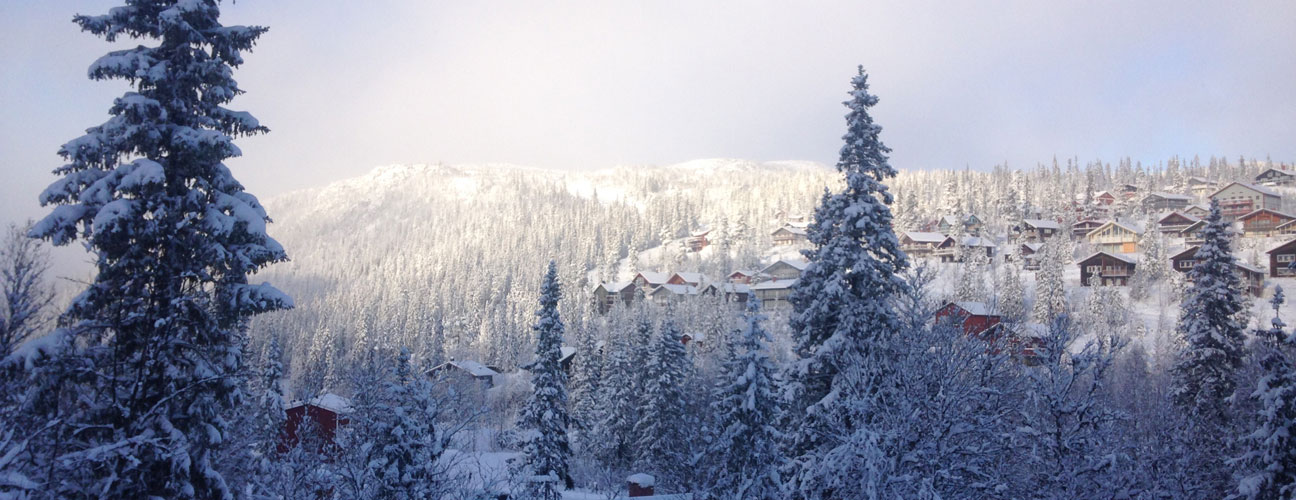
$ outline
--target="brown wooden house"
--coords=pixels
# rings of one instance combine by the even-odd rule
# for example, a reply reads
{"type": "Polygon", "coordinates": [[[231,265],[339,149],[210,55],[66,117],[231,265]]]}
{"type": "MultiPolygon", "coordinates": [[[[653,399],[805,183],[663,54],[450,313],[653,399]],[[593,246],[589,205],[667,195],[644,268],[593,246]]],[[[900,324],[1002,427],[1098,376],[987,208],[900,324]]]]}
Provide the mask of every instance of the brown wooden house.
{"type": "MultiPolygon", "coordinates": [[[[1259,297],[1263,294],[1265,270],[1234,260],[1235,270],[1240,282],[1245,286],[1249,294],[1259,297]]],[[[1195,256],[1200,246],[1192,246],[1170,257],[1172,269],[1184,273],[1191,279],[1191,271],[1199,261],[1195,256]]]]}
{"type": "Polygon", "coordinates": [[[1022,264],[1024,270],[1039,270],[1040,266],[1038,259],[1038,253],[1042,247],[1043,243],[1023,243],[1020,247],[1019,252],[1021,256],[1022,264]]]}
{"type": "Polygon", "coordinates": [[[1106,222],[1104,221],[1093,219],[1092,219],[1078,221],[1071,226],[1072,236],[1082,237],[1105,224],[1106,222]]]}
{"type": "Polygon", "coordinates": [[[774,245],[783,246],[807,242],[807,233],[805,228],[790,225],[786,225],[777,229],[770,234],[774,245]]]}
{"type": "Polygon", "coordinates": [[[685,243],[689,251],[694,252],[700,251],[710,244],[708,237],[710,230],[704,231],[695,231],[690,234],[685,243]]]}
{"type": "Polygon", "coordinates": [[[1036,242],[1055,236],[1061,231],[1061,226],[1057,221],[1038,219],[1023,219],[1021,230],[1021,234],[1027,241],[1036,242]]]}
{"type": "Polygon", "coordinates": [[[1111,253],[1100,251],[1089,256],[1079,261],[1081,276],[1081,285],[1090,286],[1093,279],[1098,279],[1103,285],[1126,286],[1133,275],[1137,264],[1137,258],[1129,254],[1111,253]]]}
{"type": "Polygon", "coordinates": [[[1296,276],[1296,271],[1288,267],[1296,260],[1296,240],[1293,240],[1276,247],[1268,251],[1269,261],[1269,273],[1271,277],[1287,277],[1296,276]]]}
{"type": "Polygon", "coordinates": [[[634,302],[636,291],[636,287],[633,282],[628,282],[610,283],[602,283],[596,286],[592,294],[592,299],[597,311],[601,314],[605,314],[609,311],[619,302],[628,306],[634,302]]]}
{"type": "Polygon", "coordinates": [[[1241,216],[1237,219],[1242,225],[1243,235],[1250,237],[1267,237],[1277,233],[1279,227],[1288,222],[1296,221],[1296,216],[1266,208],[1256,210],[1241,216]]]}
{"type": "Polygon", "coordinates": [[[1171,235],[1177,235],[1189,226],[1201,220],[1200,218],[1178,211],[1173,211],[1160,219],[1157,223],[1158,229],[1161,233],[1171,235]]]}
{"type": "Polygon", "coordinates": [[[945,240],[946,236],[937,232],[923,232],[909,231],[901,234],[899,238],[902,250],[908,255],[912,257],[928,257],[932,255],[940,244],[945,240]]]}

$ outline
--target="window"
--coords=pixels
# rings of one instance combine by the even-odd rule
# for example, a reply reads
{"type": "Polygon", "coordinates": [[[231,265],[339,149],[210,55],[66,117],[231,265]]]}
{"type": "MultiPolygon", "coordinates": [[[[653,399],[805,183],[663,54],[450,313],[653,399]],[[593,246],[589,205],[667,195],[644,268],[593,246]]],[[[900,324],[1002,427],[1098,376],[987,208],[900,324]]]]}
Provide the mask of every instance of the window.
{"type": "Polygon", "coordinates": [[[1101,272],[1101,266],[1097,265],[1092,265],[1087,267],[1088,272],[1091,274],[1097,274],[1101,272]]]}
{"type": "Polygon", "coordinates": [[[1292,254],[1280,254],[1276,256],[1276,261],[1280,263],[1289,263],[1293,262],[1294,258],[1296,255],[1292,254]]]}
{"type": "Polygon", "coordinates": [[[1194,261],[1190,260],[1184,260],[1179,262],[1179,267],[1185,269],[1192,268],[1194,264],[1194,261]]]}

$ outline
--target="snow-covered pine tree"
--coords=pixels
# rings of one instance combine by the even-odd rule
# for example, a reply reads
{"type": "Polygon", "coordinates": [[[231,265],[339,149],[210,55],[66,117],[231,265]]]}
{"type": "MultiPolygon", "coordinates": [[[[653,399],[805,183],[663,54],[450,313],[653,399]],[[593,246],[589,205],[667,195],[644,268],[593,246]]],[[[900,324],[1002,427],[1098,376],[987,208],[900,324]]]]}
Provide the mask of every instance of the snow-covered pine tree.
{"type": "Polygon", "coordinates": [[[1035,300],[1032,311],[1032,316],[1035,321],[1046,324],[1067,311],[1067,303],[1066,292],[1063,279],[1067,260],[1064,238],[1060,237],[1048,238],[1041,249],[1038,257],[1040,268],[1036,275],[1035,300]]]}
{"type": "Polygon", "coordinates": [[[844,192],[825,193],[807,233],[813,248],[804,252],[809,262],[789,300],[793,306],[791,324],[798,358],[788,372],[791,426],[788,430],[791,490],[796,498],[818,498],[846,494],[830,490],[836,471],[847,471],[859,465],[826,461],[840,435],[849,440],[844,444],[876,444],[870,425],[883,391],[890,361],[888,337],[896,333],[899,324],[889,299],[906,286],[898,274],[909,265],[891,228],[891,195],[883,181],[897,174],[887,161],[888,148],[878,138],[881,129],[867,112],[879,99],[868,92],[867,76],[862,67],[853,79],[846,119],[848,128],[836,167],[845,177],[844,192]],[[842,371],[847,367],[854,367],[850,374],[842,371]]]}
{"type": "Polygon", "coordinates": [[[1021,322],[1026,316],[1024,289],[1019,264],[1015,262],[1008,262],[1005,266],[1006,270],[1003,276],[1001,288],[1002,292],[999,302],[999,311],[1006,322],[1021,322]]]}
{"type": "Polygon", "coordinates": [[[1169,271],[1167,262],[1169,257],[1166,253],[1160,233],[1156,228],[1156,217],[1150,215],[1144,224],[1144,232],[1138,245],[1141,256],[1130,286],[1130,299],[1137,301],[1142,300],[1148,296],[1152,287],[1164,280],[1169,271]]]}
{"type": "Polygon", "coordinates": [[[251,315],[292,306],[290,298],[268,285],[248,285],[248,274],[287,257],[281,246],[264,232],[268,218],[260,203],[237,182],[221,161],[240,153],[232,138],[268,131],[249,114],[222,107],[243,92],[230,75],[266,27],[221,26],[217,1],[130,1],[106,15],[73,17],[80,27],[111,42],[123,36],[159,41],[156,46],[141,46],[109,53],[90,65],[91,79],[123,79],[136,88],[114,101],[109,120],[62,146],[58,152],[68,163],[54,171],[61,176],[40,195],[41,204],[58,206],[29,232],[63,246],[80,237],[96,257],[97,275],[60,321],[80,340],[71,356],[82,360],[77,404],[86,408],[64,424],[76,431],[65,444],[67,451],[57,462],[62,477],[56,495],[66,498],[228,498],[245,477],[225,475],[213,458],[227,440],[229,416],[243,395],[235,374],[241,369],[240,340],[245,322],[251,315]]]}
{"type": "Polygon", "coordinates": [[[48,254],[39,241],[27,236],[28,226],[11,225],[0,240],[0,359],[6,357],[22,342],[41,333],[49,322],[48,312],[53,296],[45,277],[49,264],[48,254]]]}
{"type": "Polygon", "coordinates": [[[526,472],[530,477],[530,492],[535,499],[560,500],[561,494],[560,481],[570,486],[571,482],[568,466],[571,450],[567,435],[570,422],[567,403],[566,374],[561,365],[564,326],[558,315],[558,306],[561,296],[556,264],[551,261],[541,287],[540,308],[536,313],[538,319],[533,328],[537,339],[535,360],[526,367],[531,373],[534,390],[521,412],[520,425],[527,435],[523,453],[526,472]]]}
{"type": "Polygon", "coordinates": [[[262,368],[260,384],[261,395],[257,400],[252,421],[252,451],[256,464],[256,489],[264,491],[274,488],[273,483],[279,479],[277,453],[286,418],[282,386],[282,380],[284,373],[282,362],[283,352],[277,336],[273,336],[267,348],[262,368]]]}
{"type": "Polygon", "coordinates": [[[765,318],[760,312],[760,300],[748,300],[745,327],[734,334],[736,344],[724,367],[722,379],[713,398],[712,411],[715,421],[721,428],[719,437],[712,443],[709,455],[720,458],[713,476],[717,479],[710,489],[714,498],[729,500],[772,500],[782,498],[779,470],[785,461],[780,446],[780,433],[775,426],[779,419],[781,410],[776,392],[776,368],[768,348],[771,338],[761,325],[765,318]]]}
{"type": "Polygon", "coordinates": [[[1244,326],[1237,323],[1235,316],[1243,308],[1240,286],[1235,272],[1230,237],[1227,232],[1228,223],[1222,219],[1218,202],[1213,199],[1206,225],[1202,230],[1203,243],[1196,253],[1197,263],[1190,272],[1192,283],[1182,302],[1178,330],[1185,344],[1173,369],[1175,380],[1172,396],[1178,405],[1201,421],[1219,425],[1229,420],[1227,399],[1232,395],[1236,386],[1235,372],[1242,365],[1244,344],[1244,326]]]}
{"type": "Polygon", "coordinates": [[[1246,448],[1240,461],[1251,468],[1238,484],[1238,495],[1249,500],[1296,498],[1296,394],[1296,335],[1285,331],[1286,324],[1279,318],[1279,310],[1284,301],[1282,288],[1277,286],[1271,302],[1275,313],[1270,330],[1256,332],[1262,340],[1261,366],[1264,372],[1251,396],[1261,403],[1254,430],[1243,438],[1246,448]]]}
{"type": "Polygon", "coordinates": [[[632,349],[636,349],[630,339],[631,329],[615,329],[605,343],[606,357],[600,391],[600,399],[604,402],[594,431],[595,437],[587,442],[600,446],[591,453],[608,467],[617,470],[627,470],[634,459],[634,426],[638,419],[637,373],[645,366],[635,363],[632,349]]]}
{"type": "Polygon", "coordinates": [[[409,349],[401,347],[394,375],[388,382],[384,392],[390,403],[391,412],[386,415],[375,415],[385,424],[374,437],[377,441],[380,451],[375,470],[378,482],[376,499],[402,500],[407,499],[438,498],[447,493],[445,479],[438,461],[447,444],[438,427],[439,408],[427,376],[414,371],[411,366],[409,349]]]}
{"type": "Polygon", "coordinates": [[[657,476],[660,485],[677,486],[683,481],[684,466],[688,461],[685,455],[685,436],[678,425],[682,418],[684,397],[682,385],[685,375],[686,350],[681,340],[682,336],[673,320],[665,319],[661,325],[648,364],[634,368],[646,374],[646,383],[638,412],[640,417],[634,426],[636,456],[635,467],[657,476]]]}
{"type": "Polygon", "coordinates": [[[969,247],[963,246],[964,258],[959,268],[959,278],[956,291],[956,298],[961,301],[975,301],[992,302],[988,298],[988,291],[986,287],[986,271],[989,266],[989,259],[983,247],[969,247]]]}

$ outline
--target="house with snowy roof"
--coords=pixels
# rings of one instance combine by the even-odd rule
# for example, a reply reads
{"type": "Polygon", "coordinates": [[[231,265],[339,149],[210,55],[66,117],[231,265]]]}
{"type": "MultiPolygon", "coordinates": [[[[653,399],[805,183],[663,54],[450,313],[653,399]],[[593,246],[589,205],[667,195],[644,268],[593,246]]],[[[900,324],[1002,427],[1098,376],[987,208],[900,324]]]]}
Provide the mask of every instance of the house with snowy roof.
{"type": "Polygon", "coordinates": [[[934,313],[933,318],[938,322],[946,322],[961,329],[967,335],[974,335],[978,336],[995,326],[1001,323],[1002,319],[1000,315],[995,312],[985,303],[968,301],[950,302],[941,307],[934,313]]]}
{"type": "Polygon", "coordinates": [[[1231,220],[1259,209],[1279,209],[1281,204],[1281,195],[1267,188],[1238,182],[1232,182],[1209,196],[1210,199],[1219,203],[1222,215],[1227,219],[1231,220]]]}
{"type": "MultiPolygon", "coordinates": [[[[958,231],[959,222],[957,217],[952,215],[947,215],[940,218],[937,225],[937,231],[946,234],[950,234],[958,231]]],[[[963,231],[967,234],[978,234],[980,230],[983,226],[983,222],[974,214],[969,214],[964,216],[962,221],[963,231]]]]}
{"type": "Polygon", "coordinates": [[[609,283],[601,283],[595,287],[591,295],[592,299],[597,311],[601,314],[606,314],[619,302],[624,305],[631,305],[635,299],[637,289],[634,283],[630,281],[623,282],[609,283]]]}
{"type": "Polygon", "coordinates": [[[754,270],[745,269],[743,270],[737,270],[732,272],[727,276],[727,280],[729,283],[740,284],[750,284],[758,274],[758,271],[754,270]]]}
{"type": "Polygon", "coordinates": [[[949,236],[938,245],[933,253],[943,263],[961,262],[964,255],[971,255],[971,252],[984,252],[987,258],[993,258],[997,246],[988,238],[975,236],[964,237],[961,242],[956,242],[955,237],[949,236]]]}
{"type": "Polygon", "coordinates": [[[1215,183],[1203,177],[1197,176],[1187,178],[1187,186],[1189,190],[1194,196],[1203,197],[1215,189],[1216,185],[1215,183]]]}
{"type": "Polygon", "coordinates": [[[1209,215],[1209,207],[1199,204],[1192,204],[1181,211],[1185,214],[1199,218],[1204,218],[1209,215]]]}
{"type": "Polygon", "coordinates": [[[1273,168],[1269,168],[1255,176],[1255,184],[1268,187],[1281,186],[1289,186],[1296,185],[1296,172],[1282,169],[1273,168]]]}
{"type": "Polygon", "coordinates": [[[798,259],[781,259],[763,268],[759,274],[772,280],[786,280],[799,278],[809,263],[798,259]]]}
{"type": "Polygon", "coordinates": [[[750,289],[752,294],[752,298],[761,301],[762,308],[769,309],[775,309],[789,307],[788,297],[799,280],[798,278],[792,278],[790,279],[774,279],[763,281],[750,285],[750,289]]]}
{"type": "Polygon", "coordinates": [[[789,224],[778,228],[771,233],[771,237],[774,245],[779,246],[786,246],[808,242],[806,229],[802,227],[797,227],[789,224]]]}
{"type": "Polygon", "coordinates": [[[1160,192],[1151,192],[1142,198],[1141,205],[1144,211],[1150,213],[1171,210],[1177,210],[1185,208],[1192,202],[1192,197],[1188,195],[1160,192]]]}
{"type": "MultiPolygon", "coordinates": [[[[1265,270],[1245,263],[1235,257],[1234,262],[1235,272],[1240,282],[1252,296],[1260,297],[1263,293],[1264,287],[1265,270]]],[[[1170,257],[1171,268],[1186,275],[1191,282],[1191,271],[1200,261],[1196,255],[1201,246],[1195,244],[1175,254],[1170,257]]]]}
{"type": "Polygon", "coordinates": [[[631,281],[638,287],[646,290],[650,290],[656,287],[667,283],[671,277],[671,273],[648,271],[640,271],[631,281]]]}
{"type": "Polygon", "coordinates": [[[1278,233],[1278,228],[1283,225],[1296,220],[1296,216],[1272,209],[1262,208],[1238,217],[1237,221],[1241,223],[1244,237],[1268,237],[1278,233]]]}
{"type": "Polygon", "coordinates": [[[1103,285],[1116,286],[1127,286],[1136,269],[1138,258],[1135,254],[1099,251],[1077,262],[1080,268],[1082,286],[1090,286],[1096,280],[1103,285]]]}
{"type": "Polygon", "coordinates": [[[698,286],[708,281],[709,281],[703,273],[691,272],[676,272],[667,280],[666,284],[698,286]]]}
{"type": "Polygon", "coordinates": [[[1095,195],[1094,198],[1095,203],[1102,205],[1109,206],[1114,205],[1118,199],[1116,195],[1108,191],[1101,191],[1095,195]]]}
{"type": "Polygon", "coordinates": [[[689,237],[685,241],[685,245],[688,250],[692,252],[699,252],[710,244],[708,237],[710,230],[700,230],[691,232],[689,237]]]}
{"type": "Polygon", "coordinates": [[[1296,276],[1296,269],[1291,268],[1292,263],[1296,261],[1296,238],[1267,251],[1269,262],[1269,276],[1275,278],[1296,276]]]}
{"type": "Polygon", "coordinates": [[[945,240],[946,235],[936,232],[926,232],[908,231],[901,234],[899,239],[902,251],[911,257],[919,258],[928,257],[932,255],[938,245],[945,240]]]}
{"type": "Polygon", "coordinates": [[[1027,241],[1038,242],[1056,235],[1060,233],[1061,229],[1061,224],[1056,221],[1041,219],[1023,219],[1020,229],[1021,235],[1027,241]]]}
{"type": "Polygon", "coordinates": [[[1141,231],[1134,226],[1113,221],[1109,221],[1089,232],[1085,237],[1086,241],[1094,248],[1100,251],[1115,253],[1129,253],[1136,252],[1141,235],[1141,231]]]}
{"type": "Polygon", "coordinates": [[[1119,186],[1118,185],[1117,190],[1123,199],[1128,200],[1134,198],[1140,190],[1138,186],[1131,184],[1123,184],[1119,186]]]}
{"type": "Polygon", "coordinates": [[[666,283],[655,288],[646,295],[649,301],[658,305],[667,305],[688,298],[696,297],[704,295],[715,295],[716,291],[716,287],[710,284],[697,286],[682,284],[674,284],[666,283]]]}
{"type": "Polygon", "coordinates": [[[1043,246],[1043,243],[1022,243],[1019,248],[1019,254],[1021,258],[1022,265],[1024,270],[1039,270],[1040,266],[1037,255],[1043,246]]]}
{"type": "Polygon", "coordinates": [[[1084,219],[1072,224],[1071,229],[1072,235],[1078,237],[1083,237],[1089,233],[1105,224],[1106,220],[1092,219],[1084,219]]]}
{"type": "Polygon", "coordinates": [[[1163,234],[1176,236],[1189,226],[1201,220],[1200,218],[1176,210],[1171,212],[1160,218],[1157,222],[1157,230],[1163,234]]]}
{"type": "MultiPolygon", "coordinates": [[[[1200,220],[1190,225],[1180,232],[1179,237],[1183,238],[1185,244],[1190,246],[1195,245],[1200,245],[1204,242],[1201,232],[1207,224],[1207,220],[1200,220]]],[[[1241,230],[1236,227],[1236,224],[1228,224],[1225,230],[1235,239],[1242,236],[1241,230]]]]}
{"type": "Polygon", "coordinates": [[[327,393],[304,401],[300,400],[292,402],[285,407],[285,418],[278,448],[279,453],[285,453],[300,444],[314,442],[313,446],[318,453],[330,454],[334,452],[337,429],[350,423],[348,415],[354,411],[348,398],[331,393],[327,393]]]}
{"type": "Polygon", "coordinates": [[[500,374],[498,370],[475,361],[467,360],[452,360],[431,368],[428,372],[429,376],[461,377],[475,381],[487,388],[494,386],[494,377],[500,374]]]}

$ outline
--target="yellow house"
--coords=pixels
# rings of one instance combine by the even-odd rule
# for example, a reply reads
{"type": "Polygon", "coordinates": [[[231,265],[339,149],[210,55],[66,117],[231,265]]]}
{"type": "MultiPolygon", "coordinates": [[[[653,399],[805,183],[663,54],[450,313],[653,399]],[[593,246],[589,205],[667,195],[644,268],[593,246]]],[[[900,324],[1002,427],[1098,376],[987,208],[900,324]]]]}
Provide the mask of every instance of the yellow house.
{"type": "Polygon", "coordinates": [[[1139,251],[1137,247],[1142,233],[1135,228],[1114,221],[1110,221],[1096,228],[1087,234],[1085,238],[1095,251],[1121,253],[1131,253],[1139,251]]]}

